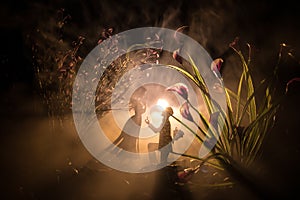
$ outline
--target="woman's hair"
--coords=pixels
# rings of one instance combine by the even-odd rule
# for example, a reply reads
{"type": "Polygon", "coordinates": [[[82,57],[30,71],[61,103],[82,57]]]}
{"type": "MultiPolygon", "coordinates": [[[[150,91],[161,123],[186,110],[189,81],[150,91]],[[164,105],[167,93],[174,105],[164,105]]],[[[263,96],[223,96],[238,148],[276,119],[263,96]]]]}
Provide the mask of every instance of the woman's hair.
{"type": "Polygon", "coordinates": [[[132,109],[136,112],[135,113],[139,112],[140,114],[145,112],[145,104],[141,101],[136,100],[132,100],[129,104],[129,110],[133,110],[132,109]]]}
{"type": "Polygon", "coordinates": [[[133,94],[132,94],[130,99],[137,100],[139,100],[143,98],[147,90],[144,86],[142,86],[140,87],[133,92],[133,94]]]}
{"type": "Polygon", "coordinates": [[[132,109],[136,110],[142,108],[141,106],[144,106],[144,103],[141,102],[144,97],[144,96],[146,92],[147,91],[145,87],[142,86],[140,87],[134,91],[132,95],[131,96],[129,104],[129,110],[133,110],[132,109]]]}
{"type": "Polygon", "coordinates": [[[172,107],[167,107],[165,110],[165,112],[169,114],[169,115],[173,115],[174,112],[173,111],[172,107]]]}

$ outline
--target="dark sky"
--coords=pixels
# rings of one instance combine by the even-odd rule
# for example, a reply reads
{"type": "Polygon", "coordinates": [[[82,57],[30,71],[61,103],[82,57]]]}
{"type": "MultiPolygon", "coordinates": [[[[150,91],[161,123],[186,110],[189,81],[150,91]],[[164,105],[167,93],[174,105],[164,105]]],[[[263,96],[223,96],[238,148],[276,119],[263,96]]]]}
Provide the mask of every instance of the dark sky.
{"type": "Polygon", "coordinates": [[[299,45],[299,34],[300,26],[298,22],[299,16],[299,6],[293,1],[276,2],[231,0],[227,1],[181,1],[177,0],[171,1],[86,1],[65,1],[61,0],[51,1],[18,1],[13,1],[1,2],[1,26],[0,24],[2,42],[1,49],[1,88],[7,87],[13,82],[18,81],[30,83],[33,79],[31,53],[31,47],[27,37],[37,28],[43,24],[45,25],[51,17],[55,16],[57,9],[64,8],[72,17],[71,23],[74,28],[73,38],[76,34],[85,36],[89,39],[94,39],[96,34],[100,32],[103,27],[115,27],[115,33],[135,27],[150,26],[163,26],[174,29],[183,25],[190,26],[190,35],[192,36],[204,46],[213,57],[219,56],[227,45],[235,36],[239,36],[245,41],[253,44],[264,51],[265,57],[270,56],[272,50],[278,48],[278,44],[284,42],[290,44],[296,49],[299,45]],[[201,35],[198,29],[202,30],[201,35]]]}
{"type": "MultiPolygon", "coordinates": [[[[236,36],[240,37],[242,42],[248,42],[254,45],[257,58],[257,65],[254,70],[258,78],[268,74],[276,62],[280,43],[286,43],[296,59],[287,56],[279,75],[279,88],[283,90],[285,82],[294,77],[300,77],[300,68],[299,64],[300,56],[300,8],[297,1],[245,1],[241,0],[195,1],[165,1],[161,0],[155,1],[131,1],[127,0],[123,1],[105,0],[89,1],[79,0],[70,1],[58,0],[49,1],[25,0],[12,0],[0,2],[0,34],[1,38],[0,63],[0,82],[1,104],[0,113],[1,137],[3,149],[1,155],[11,155],[4,153],[19,145],[12,142],[6,143],[13,134],[17,141],[23,131],[17,127],[22,122],[36,114],[35,104],[38,87],[33,65],[34,61],[31,48],[35,38],[37,29],[47,30],[47,27],[52,27],[53,23],[50,19],[55,17],[59,9],[63,8],[72,18],[68,23],[63,37],[64,41],[72,41],[79,35],[86,37],[86,42],[81,53],[83,57],[94,47],[101,31],[106,27],[113,27],[118,32],[137,27],[150,26],[161,26],[174,29],[184,25],[189,26],[188,34],[204,46],[213,58],[220,56],[227,50],[229,44],[236,36]],[[12,144],[11,148],[5,144],[12,144]]],[[[275,126],[274,135],[266,140],[265,153],[262,158],[266,163],[266,170],[262,175],[267,182],[283,194],[290,195],[298,189],[300,174],[299,116],[300,87],[297,83],[291,87],[291,92],[284,101],[279,113],[278,122],[275,126]]],[[[2,160],[2,175],[10,168],[20,170],[23,166],[17,167],[9,162],[20,157],[4,156],[2,160]]],[[[12,179],[7,187],[15,186],[12,179]]],[[[55,30],[50,30],[50,33],[56,34],[55,30]]],[[[13,171],[6,174],[17,174],[13,171]]],[[[18,175],[12,176],[17,180],[18,175]]],[[[231,73],[228,77],[235,77],[231,73]]],[[[11,179],[8,175],[5,180],[11,179]]],[[[36,101],[42,102],[41,98],[36,101]]]]}

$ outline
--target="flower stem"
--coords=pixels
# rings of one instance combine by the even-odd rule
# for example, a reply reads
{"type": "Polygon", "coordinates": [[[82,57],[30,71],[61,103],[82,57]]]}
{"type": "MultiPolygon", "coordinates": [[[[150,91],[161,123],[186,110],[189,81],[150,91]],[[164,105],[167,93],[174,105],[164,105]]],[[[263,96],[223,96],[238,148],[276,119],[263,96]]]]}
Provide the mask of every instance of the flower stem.
{"type": "Polygon", "coordinates": [[[197,139],[203,143],[203,139],[194,131],[187,125],[180,120],[178,118],[173,115],[171,115],[174,119],[180,123],[192,133],[196,136],[197,139]]]}
{"type": "Polygon", "coordinates": [[[225,169],[221,166],[217,164],[213,163],[209,161],[206,161],[206,159],[200,158],[199,157],[187,154],[178,153],[173,151],[171,152],[174,154],[179,155],[190,158],[198,160],[206,163],[211,166],[212,166],[217,169],[222,170],[223,170],[225,169]]]}
{"type": "Polygon", "coordinates": [[[207,130],[209,127],[208,123],[204,117],[199,111],[198,109],[194,107],[188,99],[187,98],[187,102],[191,107],[194,111],[196,111],[204,125],[207,130]]]}

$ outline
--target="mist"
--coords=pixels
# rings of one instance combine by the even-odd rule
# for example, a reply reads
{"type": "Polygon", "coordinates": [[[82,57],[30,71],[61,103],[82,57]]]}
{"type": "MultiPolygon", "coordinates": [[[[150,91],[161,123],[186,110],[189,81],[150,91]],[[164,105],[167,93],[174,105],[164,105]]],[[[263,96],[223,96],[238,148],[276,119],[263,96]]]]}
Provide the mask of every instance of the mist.
{"type": "MultiPolygon", "coordinates": [[[[252,63],[251,70],[256,86],[267,76],[271,75],[280,51],[280,44],[284,43],[287,47],[283,49],[281,66],[277,84],[278,92],[284,92],[286,83],[292,78],[300,76],[300,40],[299,7],[292,1],[279,2],[230,0],[226,1],[183,1],[179,0],[169,1],[118,1],[108,0],[87,2],[80,0],[71,1],[61,0],[49,1],[3,1],[0,8],[1,58],[0,88],[1,96],[1,123],[0,133],[1,141],[1,198],[6,199],[165,199],[169,196],[173,199],[233,199],[256,199],[255,195],[245,187],[239,184],[234,187],[217,189],[170,186],[160,173],[132,174],[120,172],[103,165],[88,152],[77,135],[71,112],[71,93],[76,70],[71,73],[64,73],[74,65],[77,70],[82,61],[99,42],[107,37],[105,30],[112,28],[114,34],[134,28],[151,26],[168,28],[175,30],[180,27],[187,26],[183,32],[201,44],[213,59],[221,57],[224,61],[222,74],[225,86],[236,90],[241,69],[239,60],[229,49],[229,44],[238,36],[243,51],[247,53],[247,43],[252,46],[252,63]]],[[[275,195],[290,197],[297,192],[300,175],[299,156],[300,150],[298,129],[299,123],[299,82],[289,87],[289,92],[280,108],[275,126],[265,140],[261,157],[250,170],[254,172],[266,190],[274,191],[275,195]]],[[[200,172],[191,181],[204,185],[225,179],[228,175],[209,170],[200,172]]],[[[115,76],[121,76],[125,71],[115,72],[115,76]]]]}

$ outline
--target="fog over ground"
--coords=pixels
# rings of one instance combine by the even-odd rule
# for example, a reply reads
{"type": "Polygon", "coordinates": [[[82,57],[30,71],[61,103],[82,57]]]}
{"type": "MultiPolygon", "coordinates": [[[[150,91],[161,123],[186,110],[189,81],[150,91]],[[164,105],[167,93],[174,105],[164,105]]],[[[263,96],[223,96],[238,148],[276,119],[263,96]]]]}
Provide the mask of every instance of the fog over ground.
{"type": "MultiPolygon", "coordinates": [[[[47,102],[45,91],[39,88],[40,77],[36,77],[35,56],[42,52],[52,53],[72,48],[72,42],[80,36],[86,38],[78,53],[83,59],[96,45],[104,28],[113,27],[115,33],[139,27],[154,26],[175,29],[182,26],[189,26],[184,32],[202,45],[213,58],[223,57],[225,61],[223,75],[225,86],[236,90],[240,69],[234,56],[224,54],[235,37],[239,37],[241,44],[250,43],[253,47],[253,73],[255,84],[259,86],[259,81],[270,74],[277,60],[281,42],[289,45],[284,51],[277,86],[279,91],[284,91],[286,83],[293,77],[300,77],[300,41],[299,6],[291,1],[276,2],[231,0],[227,1],[182,1],[178,0],[170,1],[123,1],[105,0],[101,1],[63,0],[45,1],[29,0],[1,1],[0,14],[1,53],[0,58],[0,90],[1,94],[0,105],[0,153],[1,199],[165,199],[169,196],[174,199],[258,199],[255,195],[241,184],[230,188],[214,188],[206,187],[196,188],[168,186],[160,172],[145,174],[128,174],[111,169],[96,161],[83,146],[77,135],[69,107],[61,118],[54,117],[62,110],[49,111],[53,102],[47,102]],[[55,29],[58,11],[63,8],[65,16],[71,16],[62,30],[55,29]],[[37,44],[41,47],[39,52],[32,52],[32,44],[37,44]],[[58,34],[61,39],[61,43],[55,40],[58,34]],[[292,56],[287,56],[287,52],[292,52],[292,56]]],[[[271,191],[274,195],[287,198],[298,192],[300,175],[299,112],[300,90],[299,83],[294,83],[291,87],[280,108],[275,126],[266,138],[261,156],[255,164],[255,169],[251,169],[267,191],[271,191]]],[[[201,172],[192,179],[205,185],[218,175],[222,178],[222,174],[214,175],[212,171],[201,172]]],[[[49,58],[46,63],[58,64],[49,58]]],[[[51,76],[45,72],[45,79],[51,76]]],[[[53,70],[49,64],[49,73],[53,70]]]]}

